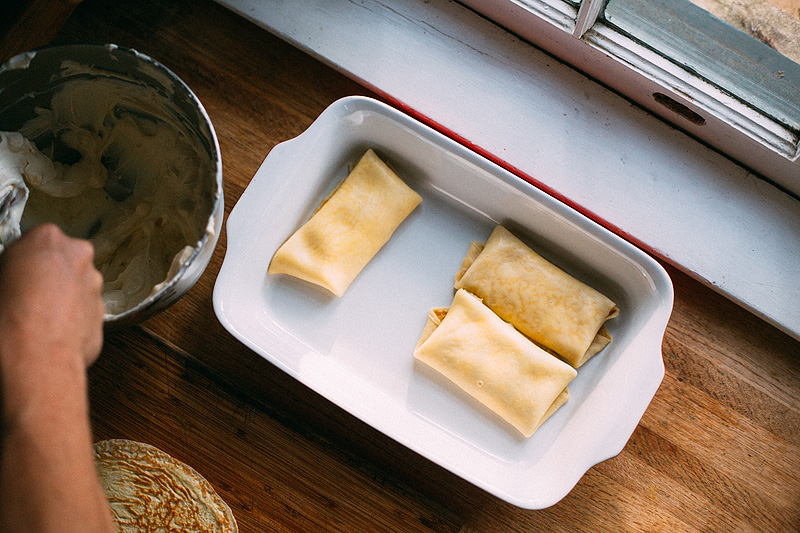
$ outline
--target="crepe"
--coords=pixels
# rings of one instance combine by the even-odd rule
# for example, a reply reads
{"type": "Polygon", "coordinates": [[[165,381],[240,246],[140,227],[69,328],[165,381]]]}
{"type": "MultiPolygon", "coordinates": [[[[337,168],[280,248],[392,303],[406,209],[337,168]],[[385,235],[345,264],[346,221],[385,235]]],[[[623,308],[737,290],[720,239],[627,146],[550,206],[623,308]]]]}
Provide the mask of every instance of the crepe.
{"type": "Polygon", "coordinates": [[[433,309],[414,353],[415,358],[433,368],[505,420],[526,437],[530,437],[543,422],[568,400],[569,395],[567,385],[578,374],[572,367],[541,349],[490,310],[473,295],[464,290],[458,290],[449,309],[433,309]]]}
{"type": "Polygon", "coordinates": [[[96,464],[101,482],[107,496],[119,533],[160,533],[168,531],[180,531],[184,533],[236,533],[238,529],[235,519],[229,507],[218,495],[208,481],[192,468],[150,445],[129,440],[113,439],[96,443],[94,447],[96,464]]]}
{"type": "Polygon", "coordinates": [[[575,367],[579,367],[605,347],[612,339],[603,323],[619,314],[615,303],[601,293],[576,279],[540,256],[502,226],[496,226],[485,245],[473,242],[456,277],[455,288],[467,290],[477,296],[502,319],[508,322],[534,341],[554,351],[575,367]]]}
{"type": "Polygon", "coordinates": [[[326,288],[337,296],[342,296],[355,278],[392,235],[399,225],[421,202],[422,198],[402,181],[370,148],[347,177],[304,225],[291,236],[275,253],[268,268],[268,274],[287,274],[326,288]]]}

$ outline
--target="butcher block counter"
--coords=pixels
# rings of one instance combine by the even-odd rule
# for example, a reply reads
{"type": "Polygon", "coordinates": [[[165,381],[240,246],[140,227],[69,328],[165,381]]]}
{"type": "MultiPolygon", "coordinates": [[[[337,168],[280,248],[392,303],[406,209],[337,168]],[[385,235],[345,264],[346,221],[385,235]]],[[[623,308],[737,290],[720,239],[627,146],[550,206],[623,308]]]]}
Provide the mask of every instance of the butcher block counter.
{"type": "MultiPolygon", "coordinates": [[[[609,531],[800,531],[800,343],[664,262],[674,287],[674,308],[663,339],[662,351],[666,375],[622,453],[589,469],[569,494],[550,508],[528,511],[499,499],[374,429],[283,372],[232,336],[219,322],[212,304],[213,288],[227,249],[224,229],[209,267],[191,291],[169,309],[137,326],[107,333],[102,354],[89,372],[91,415],[95,440],[125,438],[152,444],[200,472],[231,507],[241,531],[430,531],[434,532],[609,531]]],[[[218,136],[222,155],[226,218],[273,146],[302,134],[331,103],[350,95],[376,96],[367,89],[210,0],[86,0],[75,6],[58,6],[52,18],[58,27],[35,25],[36,14],[16,13],[16,25],[2,29],[23,44],[105,42],[133,48],[163,63],[189,85],[206,108],[218,136]]],[[[6,38],[4,52],[15,51],[6,38]]]]}

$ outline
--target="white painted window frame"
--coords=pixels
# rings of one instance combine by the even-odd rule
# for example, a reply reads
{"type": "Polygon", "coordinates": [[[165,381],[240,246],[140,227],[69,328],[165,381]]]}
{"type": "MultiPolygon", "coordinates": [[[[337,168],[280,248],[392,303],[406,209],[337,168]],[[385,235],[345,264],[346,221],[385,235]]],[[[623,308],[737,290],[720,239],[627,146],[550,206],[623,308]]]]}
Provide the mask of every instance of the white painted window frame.
{"type": "Polygon", "coordinates": [[[783,125],[758,112],[697,75],[682,68],[598,20],[608,0],[583,0],[579,9],[561,0],[458,0],[465,5],[635,102],[670,123],[800,198],[800,152],[798,135],[783,125]],[[702,125],[694,123],[654,99],[656,93],[662,93],[705,119],[702,125]]]}

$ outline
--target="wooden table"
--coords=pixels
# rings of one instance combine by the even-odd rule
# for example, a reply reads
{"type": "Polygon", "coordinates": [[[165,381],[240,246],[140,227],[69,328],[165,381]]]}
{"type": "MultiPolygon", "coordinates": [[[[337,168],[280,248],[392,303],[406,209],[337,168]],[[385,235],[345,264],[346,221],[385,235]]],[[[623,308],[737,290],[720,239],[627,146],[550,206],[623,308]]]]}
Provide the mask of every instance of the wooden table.
{"type": "MultiPolygon", "coordinates": [[[[382,435],[306,388],[236,341],[219,323],[212,308],[212,289],[227,247],[224,233],[207,270],[192,291],[168,310],[136,327],[107,334],[104,352],[90,371],[91,414],[96,439],[125,438],[150,443],[199,470],[231,506],[242,531],[800,531],[800,344],[667,264],[675,286],[675,307],[663,343],[666,378],[628,444],[619,455],[590,469],[570,494],[553,507],[539,511],[525,511],[497,499],[382,435]]],[[[216,128],[222,151],[227,215],[270,150],[279,142],[299,135],[333,100],[369,91],[209,0],[84,0],[55,35],[54,42],[111,42],[137,49],[159,60],[179,75],[203,101],[216,128]]]]}

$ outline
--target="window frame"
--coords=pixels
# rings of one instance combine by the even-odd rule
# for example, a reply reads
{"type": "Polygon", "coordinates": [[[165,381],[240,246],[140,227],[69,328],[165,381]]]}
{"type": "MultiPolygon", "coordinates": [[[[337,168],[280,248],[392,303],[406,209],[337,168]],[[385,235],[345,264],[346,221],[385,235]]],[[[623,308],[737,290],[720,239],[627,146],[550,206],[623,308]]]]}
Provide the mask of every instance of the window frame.
{"type": "Polygon", "coordinates": [[[637,104],[684,132],[716,150],[800,199],[800,135],[693,73],[672,62],[604,23],[600,16],[607,0],[583,0],[579,9],[563,0],[457,0],[463,5],[566,63],[637,104]]]}

